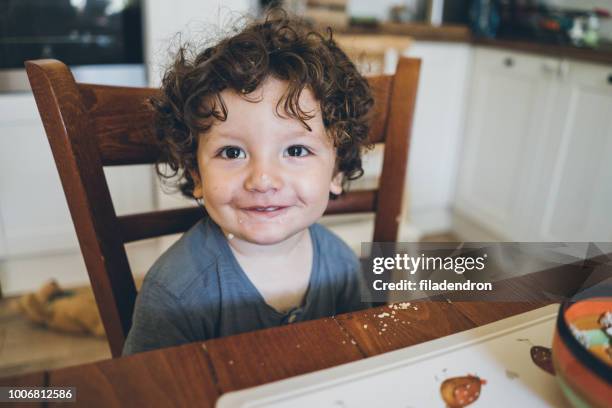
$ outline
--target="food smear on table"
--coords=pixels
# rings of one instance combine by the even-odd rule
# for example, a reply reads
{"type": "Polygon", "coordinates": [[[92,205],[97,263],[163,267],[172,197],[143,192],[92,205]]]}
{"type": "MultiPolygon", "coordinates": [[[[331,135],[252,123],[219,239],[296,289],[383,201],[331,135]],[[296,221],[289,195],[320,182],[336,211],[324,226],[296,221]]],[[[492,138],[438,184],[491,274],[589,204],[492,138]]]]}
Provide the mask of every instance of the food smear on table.
{"type": "Polygon", "coordinates": [[[468,374],[467,376],[455,377],[447,379],[440,385],[440,393],[443,400],[449,408],[462,408],[476,401],[481,394],[482,385],[486,384],[486,380],[482,379],[476,375],[468,374]]]}
{"type": "Polygon", "coordinates": [[[530,350],[531,357],[533,362],[540,368],[548,373],[552,375],[556,374],[553,364],[552,357],[552,352],[550,348],[542,346],[532,346],[530,350]]]}
{"type": "Polygon", "coordinates": [[[552,349],[548,347],[543,346],[533,345],[529,339],[520,338],[516,341],[526,342],[531,345],[530,352],[531,359],[536,366],[548,373],[554,376],[556,374],[552,359],[552,349]]]}

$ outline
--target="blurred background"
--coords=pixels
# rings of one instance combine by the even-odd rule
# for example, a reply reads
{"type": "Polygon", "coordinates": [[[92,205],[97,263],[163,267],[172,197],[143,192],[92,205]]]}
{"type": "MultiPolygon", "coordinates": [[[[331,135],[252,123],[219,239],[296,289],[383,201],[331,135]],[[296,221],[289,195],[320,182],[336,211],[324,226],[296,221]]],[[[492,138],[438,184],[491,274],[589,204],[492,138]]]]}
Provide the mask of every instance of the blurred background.
{"type": "MultiPolygon", "coordinates": [[[[323,28],[331,25],[340,43],[364,73],[392,73],[399,55],[423,58],[412,136],[401,235],[401,241],[612,241],[612,0],[377,0],[287,0],[279,3],[323,28]]],[[[258,15],[269,0],[172,0],[0,0],[0,302],[0,376],[90,361],[110,356],[104,339],[56,333],[26,321],[9,305],[25,294],[35,292],[53,278],[62,289],[88,285],[88,279],[55,165],[23,68],[24,59],[57,58],[70,65],[78,81],[133,86],[156,86],[178,40],[200,43],[215,37],[245,14],[258,15]]],[[[105,169],[118,214],[193,204],[162,191],[151,166],[105,169]]],[[[373,216],[331,216],[322,221],[345,239],[357,253],[361,242],[371,240],[373,216]]],[[[175,237],[128,244],[131,269],[141,276],[175,237]]],[[[376,149],[365,158],[365,176],[354,188],[376,184],[380,170],[381,151],[376,149]]]]}

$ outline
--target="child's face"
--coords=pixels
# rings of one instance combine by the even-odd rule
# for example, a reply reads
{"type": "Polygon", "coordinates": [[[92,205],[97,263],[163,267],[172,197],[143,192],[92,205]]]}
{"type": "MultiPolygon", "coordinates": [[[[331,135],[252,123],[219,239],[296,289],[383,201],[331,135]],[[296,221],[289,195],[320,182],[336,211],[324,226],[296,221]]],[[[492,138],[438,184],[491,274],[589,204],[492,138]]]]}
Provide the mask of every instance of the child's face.
{"type": "Polygon", "coordinates": [[[256,90],[247,97],[253,101],[248,101],[232,90],[226,90],[221,93],[228,110],[227,121],[217,121],[206,134],[200,136],[197,155],[198,159],[199,175],[195,175],[196,186],[194,192],[194,197],[202,197],[207,212],[226,234],[232,234],[235,238],[262,245],[279,243],[310,226],[321,217],[328,203],[329,193],[340,194],[342,173],[334,174],[335,150],[324,128],[319,105],[310,90],[304,89],[300,98],[300,107],[304,112],[317,114],[307,122],[312,131],[308,131],[298,120],[286,117],[282,102],[277,110],[277,104],[287,88],[287,83],[270,77],[256,90]]]}

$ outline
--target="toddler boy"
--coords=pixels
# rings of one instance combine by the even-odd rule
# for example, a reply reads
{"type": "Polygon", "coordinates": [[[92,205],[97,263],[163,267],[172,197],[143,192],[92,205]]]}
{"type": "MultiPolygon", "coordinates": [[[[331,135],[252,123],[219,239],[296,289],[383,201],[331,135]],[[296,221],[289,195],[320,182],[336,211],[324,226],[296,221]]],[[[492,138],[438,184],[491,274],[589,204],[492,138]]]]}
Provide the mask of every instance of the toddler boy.
{"type": "Polygon", "coordinates": [[[373,101],[367,82],[331,38],[312,31],[303,23],[280,12],[271,12],[264,20],[252,23],[239,33],[223,40],[190,59],[183,48],[163,79],[161,96],[153,100],[159,138],[166,163],[174,172],[163,177],[179,176],[181,192],[202,202],[206,216],[186,233],[156,261],[147,275],[137,299],[132,325],[123,353],[128,354],[334,315],[369,307],[361,298],[360,264],[351,249],[331,232],[316,223],[326,209],[329,198],[341,194],[346,181],[362,175],[360,153],[368,133],[368,117],[373,101]]]}

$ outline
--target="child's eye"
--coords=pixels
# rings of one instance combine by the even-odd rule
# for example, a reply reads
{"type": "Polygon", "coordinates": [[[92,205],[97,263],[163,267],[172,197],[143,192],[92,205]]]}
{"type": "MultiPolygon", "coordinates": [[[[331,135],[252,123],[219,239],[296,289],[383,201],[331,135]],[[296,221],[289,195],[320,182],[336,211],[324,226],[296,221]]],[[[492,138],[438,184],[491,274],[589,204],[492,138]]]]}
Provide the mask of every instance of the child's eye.
{"type": "Polygon", "coordinates": [[[218,154],[221,158],[226,159],[234,159],[245,158],[246,156],[245,152],[241,148],[233,146],[228,146],[221,149],[218,154]]]}
{"type": "Polygon", "coordinates": [[[308,150],[305,146],[299,145],[294,145],[287,148],[287,155],[293,157],[303,157],[311,154],[310,150],[308,150]]]}

